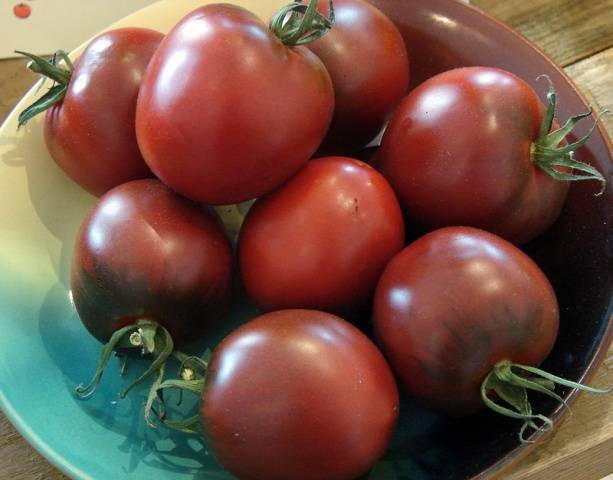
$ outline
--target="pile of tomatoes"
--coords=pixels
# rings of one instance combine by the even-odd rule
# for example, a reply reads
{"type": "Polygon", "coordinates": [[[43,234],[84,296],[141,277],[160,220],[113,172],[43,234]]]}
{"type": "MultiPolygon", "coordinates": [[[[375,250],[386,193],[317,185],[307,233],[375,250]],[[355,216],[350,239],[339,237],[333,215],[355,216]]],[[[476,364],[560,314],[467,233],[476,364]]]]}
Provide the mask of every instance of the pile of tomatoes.
{"type": "Polygon", "coordinates": [[[573,158],[587,136],[567,146],[564,138],[586,114],[573,117],[561,128],[554,122],[555,93],[551,87],[545,109],[533,89],[522,79],[496,68],[468,67],[441,73],[409,92],[409,59],[401,33],[383,13],[364,0],[312,1],[287,5],[266,24],[244,8],[225,4],[204,5],[183,18],[167,35],[141,28],[111,30],[94,39],[74,64],[61,52],[50,61],[29,54],[32,69],[53,79],[54,84],[45,96],[21,114],[20,123],[46,109],[45,140],[52,157],[74,181],[99,198],[80,228],[73,257],[71,285],[76,310],[87,329],[104,344],[100,365],[91,383],[76,390],[82,397],[92,393],[113,353],[151,358],[150,368],[130,386],[154,378],[146,408],[147,420],[192,432],[199,423],[210,449],[225,468],[242,479],[353,479],[368,471],[385,452],[399,415],[399,386],[422,404],[453,415],[470,414],[485,406],[523,421],[520,434],[549,425],[549,418],[532,412],[525,392],[531,389],[558,398],[553,383],[564,381],[535,368],[549,354],[557,336],[559,313],[554,289],[536,264],[516,246],[536,238],[559,217],[571,179],[604,179],[594,168],[573,158]],[[217,346],[210,357],[187,356],[176,349],[205,336],[227,318],[233,276],[239,278],[250,300],[265,313],[238,328],[217,346]],[[184,421],[169,420],[164,413],[163,391],[179,387],[202,395],[198,416],[184,421]],[[214,207],[244,202],[238,210],[247,211],[234,247],[214,207]],[[368,164],[356,159],[388,122],[379,147],[368,164]],[[181,361],[181,379],[166,379],[165,366],[172,355],[181,361]],[[356,326],[372,320],[375,342],[356,326]],[[419,231],[428,233],[406,245],[419,231]]]}

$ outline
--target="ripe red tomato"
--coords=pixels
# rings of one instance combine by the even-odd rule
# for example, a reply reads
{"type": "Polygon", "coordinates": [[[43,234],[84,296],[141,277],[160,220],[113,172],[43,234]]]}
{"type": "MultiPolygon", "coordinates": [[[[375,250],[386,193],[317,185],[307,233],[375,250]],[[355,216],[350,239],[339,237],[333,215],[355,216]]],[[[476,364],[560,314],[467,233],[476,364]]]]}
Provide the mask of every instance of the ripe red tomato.
{"type": "Polygon", "coordinates": [[[227,337],[214,351],[210,361],[201,402],[200,415],[207,444],[224,467],[239,478],[254,480],[318,479],[324,480],[346,480],[353,479],[366,472],[386,450],[397,419],[399,399],[395,380],[383,356],[370,340],[355,327],[339,318],[323,312],[304,310],[287,310],[269,313],[247,323],[227,337]]]}
{"type": "MultiPolygon", "coordinates": [[[[491,231],[515,243],[525,243],[539,235],[558,218],[570,183],[553,179],[568,171],[551,161],[572,162],[571,153],[555,151],[563,136],[551,145],[552,137],[544,137],[550,132],[555,101],[550,107],[551,115],[544,119],[542,106],[535,92],[527,83],[508,72],[494,68],[472,67],[448,71],[429,79],[410,93],[397,109],[383,137],[378,156],[379,167],[394,189],[407,216],[430,227],[453,225],[470,225],[491,231]]],[[[575,162],[574,168],[588,168],[575,162]]]]}
{"type": "Polygon", "coordinates": [[[65,95],[46,112],[44,133],[46,145],[52,157],[67,175],[91,194],[98,196],[116,186],[128,181],[152,176],[139,151],[135,134],[135,118],[136,101],[142,77],[150,59],[163,37],[162,33],[142,28],[121,28],[104,33],[92,40],[77,61],[71,75],[68,71],[67,85],[57,85],[51,89],[64,89],[65,95]]]}
{"type": "Polygon", "coordinates": [[[28,18],[31,14],[31,7],[28,5],[23,3],[19,3],[13,7],[13,12],[14,14],[17,18],[24,19],[28,18]]]}
{"type": "Polygon", "coordinates": [[[383,273],[376,289],[373,318],[375,331],[384,352],[401,383],[419,402],[438,410],[453,414],[470,413],[484,407],[480,392],[481,384],[497,363],[504,360],[529,365],[538,365],[549,353],[557,336],[559,311],[555,294],[547,278],[530,258],[511,244],[490,233],[469,227],[448,227],[429,233],[408,246],[391,261],[383,273]]]}
{"type": "Polygon", "coordinates": [[[297,174],[279,189],[257,200],[248,213],[239,234],[238,253],[240,271],[247,293],[256,304],[268,310],[284,308],[314,308],[329,311],[345,313],[369,302],[380,274],[391,257],[401,250],[404,244],[404,226],[401,211],[393,191],[383,176],[365,163],[345,157],[327,157],[311,161],[297,174]]]}
{"type": "Polygon", "coordinates": [[[144,158],[157,176],[176,191],[196,201],[214,204],[234,203],[260,196],[285,181],[309,159],[323,139],[330,122],[334,101],[331,81],[321,61],[305,47],[286,47],[255,15],[237,6],[214,4],[199,8],[184,18],[167,36],[154,56],[139,95],[136,118],[137,137],[144,158]]]}
{"type": "Polygon", "coordinates": [[[230,243],[217,218],[176,194],[157,180],[145,179],[129,182],[113,189],[103,196],[89,213],[81,227],[76,242],[72,265],[71,285],[74,304],[84,325],[100,342],[107,342],[114,332],[140,319],[152,320],[164,326],[178,343],[196,339],[225,314],[229,302],[232,256],[230,243]]]}
{"type": "MultiPolygon", "coordinates": [[[[323,151],[342,153],[354,152],[371,141],[381,129],[394,108],[406,94],[409,82],[409,59],[402,36],[391,20],[375,7],[363,0],[334,0],[335,22],[330,32],[307,46],[323,61],[331,77],[335,94],[335,108],[331,126],[322,146],[323,151]]],[[[329,0],[319,0],[318,11],[329,17],[329,0]]]]}

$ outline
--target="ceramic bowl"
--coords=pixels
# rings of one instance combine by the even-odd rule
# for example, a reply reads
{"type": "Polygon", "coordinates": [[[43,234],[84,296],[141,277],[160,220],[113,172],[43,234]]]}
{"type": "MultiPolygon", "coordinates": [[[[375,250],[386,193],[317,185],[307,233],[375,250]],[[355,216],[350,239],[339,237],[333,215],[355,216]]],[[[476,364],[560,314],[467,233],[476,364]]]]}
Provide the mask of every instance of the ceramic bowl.
{"type": "MultiPolygon", "coordinates": [[[[37,94],[31,90],[0,129],[0,325],[0,405],[21,434],[62,471],[77,479],[229,479],[198,437],[147,428],[139,413],[145,393],[139,389],[122,402],[115,395],[121,388],[116,363],[108,370],[96,395],[85,402],[76,398],[72,388],[89,377],[95,365],[100,345],[83,329],[70,300],[68,270],[75,234],[85,214],[95,199],[76,186],[59,170],[49,156],[43,142],[41,116],[17,132],[17,115],[37,94]]],[[[560,220],[542,237],[526,248],[550,277],[558,295],[562,313],[559,339],[544,368],[575,381],[589,380],[603,356],[613,333],[611,325],[613,272],[611,243],[613,182],[610,144],[603,129],[598,129],[578,156],[598,167],[609,179],[605,194],[595,198],[596,185],[586,182],[573,185],[560,220]]],[[[585,100],[560,69],[526,39],[476,9],[451,0],[371,0],[397,23],[406,41],[412,62],[412,86],[437,73],[457,66],[482,65],[501,67],[519,75],[544,95],[546,84],[535,80],[539,74],[549,74],[559,93],[559,120],[588,108],[585,100]]],[[[400,424],[387,459],[370,478],[435,480],[483,477],[498,471],[532,447],[517,442],[518,423],[485,412],[466,419],[451,420],[426,411],[405,398],[402,403],[400,424]]],[[[166,0],[131,15],[113,26],[142,26],[166,32],[186,13],[206,0],[166,0]]],[[[233,0],[267,19],[285,0],[233,0]]],[[[247,320],[254,312],[247,304],[235,302],[233,323],[247,320]]],[[[540,399],[534,405],[559,422],[563,409],[540,399]]],[[[578,392],[565,390],[566,399],[572,401],[578,392]]],[[[581,125],[576,133],[583,134],[588,125],[581,125]]]]}

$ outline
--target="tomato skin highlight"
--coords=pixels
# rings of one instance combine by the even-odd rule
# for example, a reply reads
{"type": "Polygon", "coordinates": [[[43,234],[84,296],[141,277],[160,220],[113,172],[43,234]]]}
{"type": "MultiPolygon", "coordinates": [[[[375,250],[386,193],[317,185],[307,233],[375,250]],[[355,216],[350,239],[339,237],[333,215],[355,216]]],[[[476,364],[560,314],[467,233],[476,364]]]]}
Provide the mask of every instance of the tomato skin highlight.
{"type": "Polygon", "coordinates": [[[406,97],[395,112],[383,137],[378,156],[380,170],[392,184],[408,217],[432,228],[456,225],[468,225],[491,231],[516,244],[526,243],[547,229],[559,217],[570,183],[555,180],[535,165],[531,158],[531,144],[537,137],[543,118],[543,107],[536,93],[527,83],[508,72],[490,67],[468,67],[448,71],[431,78],[419,86],[406,97]]]}
{"type": "Polygon", "coordinates": [[[259,306],[267,310],[286,308],[312,308],[349,315],[370,301],[378,279],[386,264],[404,246],[404,224],[401,211],[393,191],[383,176],[365,163],[346,157],[325,157],[311,161],[297,174],[280,188],[257,200],[245,218],[238,240],[238,256],[240,273],[248,295],[259,306]]]}
{"type": "Polygon", "coordinates": [[[239,478],[247,480],[285,480],[290,478],[320,480],[351,480],[366,472],[386,450],[398,416],[398,392],[391,370],[375,345],[356,327],[330,314],[309,310],[285,310],[265,314],[245,324],[226,338],[213,352],[201,402],[201,417],[207,444],[224,467],[239,478]]]}
{"type": "Polygon", "coordinates": [[[186,16],[166,37],[155,55],[144,79],[138,100],[136,123],[138,141],[146,161],[158,177],[176,191],[196,201],[213,204],[236,203],[260,196],[278,186],[293,174],[311,157],[325,135],[331,119],[334,103],[334,95],[329,75],[320,60],[305,47],[288,48],[253,14],[239,7],[219,4],[203,6],[186,16]]]}
{"type": "Polygon", "coordinates": [[[103,33],[90,43],[76,62],[64,100],[50,108],[45,114],[44,135],[47,148],[53,159],[68,176],[91,194],[99,196],[114,187],[128,181],[152,176],[139,151],[135,134],[135,114],[137,97],[142,78],[150,59],[163,37],[162,33],[142,28],[122,28],[103,33]]]}
{"type": "MultiPolygon", "coordinates": [[[[409,82],[409,59],[402,36],[392,21],[373,5],[362,0],[335,0],[334,4],[335,22],[331,30],[321,38],[307,45],[323,62],[331,77],[335,93],[335,109],[331,126],[321,149],[330,152],[354,152],[369,143],[381,129],[393,110],[407,93],[409,82]]],[[[318,0],[318,11],[329,17],[329,0],[318,0]]]]}
{"type": "Polygon", "coordinates": [[[140,319],[154,320],[168,329],[177,344],[199,338],[226,315],[229,302],[232,262],[231,245],[217,217],[176,194],[158,180],[146,179],[127,183],[113,189],[101,198],[89,213],[82,225],[76,241],[71,272],[71,286],[74,304],[82,321],[90,333],[103,343],[118,329],[140,319]]]}
{"type": "Polygon", "coordinates": [[[374,329],[383,351],[404,388],[421,403],[431,408],[453,415],[463,415],[479,410],[484,406],[480,394],[481,383],[497,362],[505,360],[528,365],[539,365],[552,349],[558,332],[559,312],[554,291],[544,274],[530,258],[511,244],[490,233],[469,227],[447,227],[429,233],[408,246],[390,262],[382,275],[376,290],[373,313],[374,329]]]}

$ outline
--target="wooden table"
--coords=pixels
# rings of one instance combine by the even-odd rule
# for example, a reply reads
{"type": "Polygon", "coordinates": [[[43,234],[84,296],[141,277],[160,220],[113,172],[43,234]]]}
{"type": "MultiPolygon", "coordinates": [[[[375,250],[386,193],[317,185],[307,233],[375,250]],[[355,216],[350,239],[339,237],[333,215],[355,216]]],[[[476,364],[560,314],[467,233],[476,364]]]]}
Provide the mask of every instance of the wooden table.
{"type": "MultiPolygon", "coordinates": [[[[538,45],[564,69],[591,101],[596,109],[607,108],[613,111],[613,0],[472,0],[473,4],[517,29],[538,45]]],[[[572,415],[568,416],[548,441],[500,476],[506,480],[598,480],[613,473],[613,402],[611,396],[598,396],[582,395],[574,405],[572,415]]],[[[59,480],[66,478],[36,452],[13,428],[0,412],[0,478],[13,479],[59,480]]],[[[0,121],[4,119],[14,105],[36,79],[25,70],[23,60],[0,60],[0,121]]],[[[591,384],[598,386],[613,386],[613,346],[591,384]]],[[[613,114],[602,119],[609,134],[613,138],[613,114]]]]}

